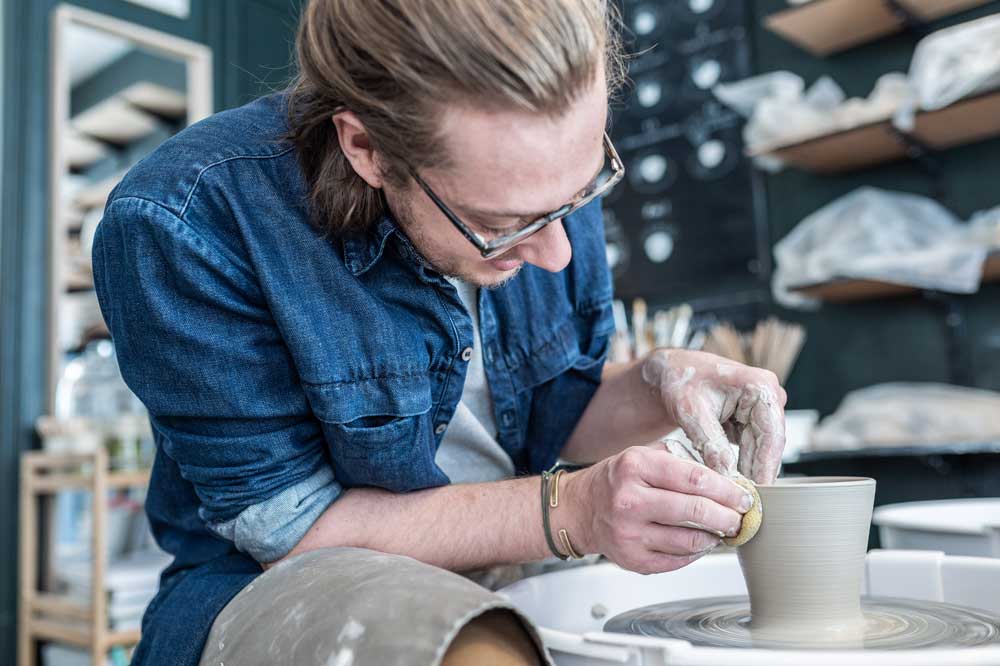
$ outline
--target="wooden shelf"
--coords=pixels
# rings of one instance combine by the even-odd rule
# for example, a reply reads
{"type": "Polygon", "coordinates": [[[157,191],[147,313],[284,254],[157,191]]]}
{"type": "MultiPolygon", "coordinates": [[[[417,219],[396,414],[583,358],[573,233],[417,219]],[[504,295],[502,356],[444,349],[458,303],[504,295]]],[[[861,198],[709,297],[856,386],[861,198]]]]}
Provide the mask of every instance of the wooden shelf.
{"type": "MultiPolygon", "coordinates": [[[[111,630],[109,626],[107,590],[105,586],[108,570],[106,547],[107,504],[103,501],[93,501],[90,547],[91,554],[89,599],[85,601],[66,595],[38,590],[39,559],[41,496],[66,489],[88,489],[95,498],[104,497],[109,489],[140,486],[148,483],[149,471],[119,472],[110,470],[108,456],[103,447],[90,454],[58,454],[35,451],[21,454],[20,469],[19,581],[18,627],[19,662],[22,666],[34,663],[32,652],[35,641],[48,641],[73,645],[88,650],[92,664],[102,664],[108,651],[113,647],[136,645],[140,638],[140,629],[111,630]]],[[[49,420],[43,422],[50,432],[66,425],[49,420]]]]}
{"type": "MultiPolygon", "coordinates": [[[[803,49],[817,56],[825,56],[855,47],[904,30],[907,24],[905,18],[893,9],[891,3],[884,0],[814,0],[802,6],[780,11],[765,18],[765,24],[768,29],[803,49]]],[[[896,0],[899,6],[921,22],[928,22],[986,4],[991,0],[896,0]]]]}
{"type": "Polygon", "coordinates": [[[750,152],[751,156],[772,155],[788,166],[815,173],[829,174],[840,173],[902,159],[911,154],[914,146],[906,140],[909,136],[918,144],[934,150],[943,150],[1000,136],[1000,91],[993,91],[961,100],[943,109],[917,113],[914,130],[907,135],[901,133],[887,120],[806,140],[791,145],[776,147],[761,147],[750,152]]]}
{"type": "MultiPolygon", "coordinates": [[[[794,287],[790,290],[802,295],[832,303],[844,303],[895,297],[919,293],[920,289],[909,286],[870,280],[840,279],[824,283],[794,287]]],[[[983,283],[1000,281],[1000,253],[992,253],[983,266],[983,283]]]]}

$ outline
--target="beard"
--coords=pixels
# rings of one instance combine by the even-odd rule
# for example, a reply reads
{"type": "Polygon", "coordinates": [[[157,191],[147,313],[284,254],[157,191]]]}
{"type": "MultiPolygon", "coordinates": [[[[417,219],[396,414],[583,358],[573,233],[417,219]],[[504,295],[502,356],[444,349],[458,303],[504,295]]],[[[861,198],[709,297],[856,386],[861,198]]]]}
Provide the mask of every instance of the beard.
{"type": "MultiPolygon", "coordinates": [[[[516,277],[524,264],[508,272],[499,273],[488,264],[480,263],[483,269],[483,273],[476,273],[468,260],[463,261],[461,257],[447,256],[440,243],[423,230],[419,224],[415,223],[412,209],[403,197],[389,197],[387,192],[386,199],[391,213],[395,219],[398,226],[413,246],[425,266],[446,277],[456,279],[479,288],[498,289],[504,286],[516,277]],[[484,275],[488,271],[494,273],[493,277],[484,275]]],[[[462,242],[468,242],[464,237],[462,242]]]]}

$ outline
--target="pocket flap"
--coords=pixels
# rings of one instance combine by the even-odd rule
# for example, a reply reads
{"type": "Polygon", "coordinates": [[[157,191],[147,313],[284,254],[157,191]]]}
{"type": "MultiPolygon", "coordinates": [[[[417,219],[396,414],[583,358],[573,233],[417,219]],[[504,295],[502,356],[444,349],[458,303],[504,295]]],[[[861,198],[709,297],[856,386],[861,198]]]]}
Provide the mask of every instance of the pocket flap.
{"type": "Polygon", "coordinates": [[[311,408],[318,419],[326,423],[345,424],[361,418],[378,416],[405,417],[416,416],[428,412],[432,405],[430,377],[424,374],[372,378],[346,382],[333,382],[321,384],[306,384],[305,389],[311,408]]]}

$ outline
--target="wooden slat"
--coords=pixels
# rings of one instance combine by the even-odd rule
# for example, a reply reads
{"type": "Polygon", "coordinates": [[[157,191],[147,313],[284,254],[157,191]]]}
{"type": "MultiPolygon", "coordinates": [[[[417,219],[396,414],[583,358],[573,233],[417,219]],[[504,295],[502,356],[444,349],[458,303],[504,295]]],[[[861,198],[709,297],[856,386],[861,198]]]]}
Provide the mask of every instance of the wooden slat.
{"type": "Polygon", "coordinates": [[[38,544],[37,500],[33,488],[33,470],[30,456],[22,454],[20,465],[19,545],[18,618],[17,634],[18,638],[18,666],[35,666],[33,639],[31,631],[32,607],[36,592],[38,544]]]}
{"type": "MultiPolygon", "coordinates": [[[[789,166],[815,173],[839,173],[872,166],[902,158],[907,155],[906,141],[893,129],[889,120],[811,139],[790,145],[776,148],[762,147],[749,152],[751,156],[773,155],[789,166]]],[[[947,149],[1000,136],[1000,90],[962,100],[941,110],[917,113],[913,135],[916,140],[932,149],[947,149]]]]}
{"type": "Polygon", "coordinates": [[[942,150],[986,139],[1000,135],[1000,93],[992,93],[961,100],[950,106],[940,110],[918,114],[914,134],[921,142],[931,148],[942,150]]]}
{"type": "Polygon", "coordinates": [[[78,489],[89,489],[91,486],[91,477],[79,474],[48,474],[36,477],[33,487],[35,495],[44,494],[49,494],[65,490],[78,489]]]}
{"type": "MultiPolygon", "coordinates": [[[[89,489],[93,484],[92,476],[80,474],[48,474],[37,477],[33,485],[35,494],[48,494],[73,489],[89,489]]],[[[148,485],[150,477],[150,471],[137,471],[133,472],[116,472],[108,475],[106,484],[109,489],[117,489],[143,486],[148,485]]]]}
{"type": "Polygon", "coordinates": [[[59,595],[41,592],[36,592],[31,604],[32,610],[46,615],[48,620],[57,620],[61,618],[82,621],[90,620],[92,616],[91,609],[78,601],[59,595]]]}
{"type": "Polygon", "coordinates": [[[35,639],[61,642],[85,648],[90,648],[92,644],[92,637],[87,625],[81,624],[77,625],[45,619],[33,618],[30,624],[30,632],[35,639]]]}
{"type": "MultiPolygon", "coordinates": [[[[905,27],[902,19],[893,12],[887,3],[880,0],[814,0],[805,5],[780,11],[767,17],[764,22],[767,28],[796,45],[818,56],[827,56],[901,31],[905,27]]],[[[916,16],[925,21],[930,21],[986,4],[989,0],[898,0],[916,16]]]]}
{"type": "Polygon", "coordinates": [[[93,479],[91,539],[91,607],[93,614],[91,625],[93,640],[91,647],[91,662],[96,666],[102,663],[107,653],[106,643],[108,634],[107,595],[105,581],[108,563],[107,559],[107,503],[108,457],[103,447],[99,447],[96,452],[93,479]]]}
{"type": "MultiPolygon", "coordinates": [[[[914,294],[921,291],[913,287],[869,280],[840,279],[825,283],[792,288],[791,291],[813,298],[832,303],[844,303],[895,297],[914,294]]],[[[1000,253],[992,253],[984,264],[982,279],[984,283],[1000,281],[1000,253]]]]}
{"type": "Polygon", "coordinates": [[[108,649],[115,646],[129,646],[137,644],[140,639],[141,633],[139,629],[119,631],[108,633],[104,640],[104,648],[108,649]]]}
{"type": "Polygon", "coordinates": [[[788,165],[815,173],[839,173],[899,159],[906,155],[906,146],[893,131],[890,122],[886,121],[824,136],[774,150],[755,150],[752,155],[772,154],[788,165]]]}
{"type": "Polygon", "coordinates": [[[107,488],[116,489],[146,486],[149,484],[151,472],[148,470],[139,470],[141,471],[118,472],[114,472],[108,475],[107,484],[107,488]]]}

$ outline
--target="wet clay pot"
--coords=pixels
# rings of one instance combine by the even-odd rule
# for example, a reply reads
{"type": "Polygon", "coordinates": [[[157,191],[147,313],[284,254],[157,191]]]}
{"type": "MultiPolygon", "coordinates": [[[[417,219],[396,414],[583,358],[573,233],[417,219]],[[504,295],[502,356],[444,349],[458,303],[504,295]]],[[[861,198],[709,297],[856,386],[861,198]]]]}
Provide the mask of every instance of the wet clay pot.
{"type": "Polygon", "coordinates": [[[754,637],[769,640],[793,640],[805,643],[853,643],[862,640],[864,623],[859,602],[876,484],[873,479],[854,477],[809,477],[780,479],[775,484],[758,486],[763,510],[763,522],[757,535],[748,543],[738,549],[738,556],[747,585],[751,607],[751,632],[754,637]]]}

